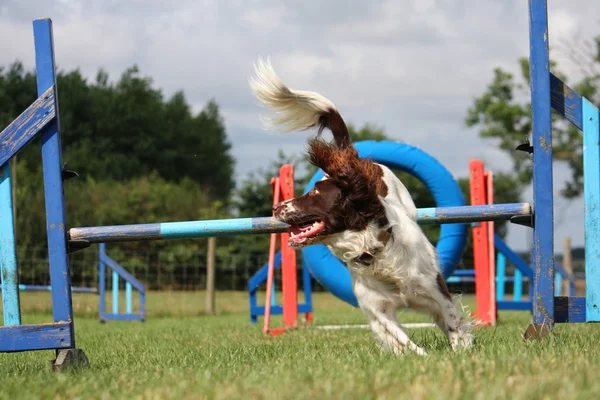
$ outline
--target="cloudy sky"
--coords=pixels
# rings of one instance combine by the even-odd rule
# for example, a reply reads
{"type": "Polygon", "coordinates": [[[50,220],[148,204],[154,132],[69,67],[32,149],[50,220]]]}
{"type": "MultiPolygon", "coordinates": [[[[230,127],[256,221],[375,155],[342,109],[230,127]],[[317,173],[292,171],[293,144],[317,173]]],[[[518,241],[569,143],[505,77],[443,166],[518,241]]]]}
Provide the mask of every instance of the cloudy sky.
{"type": "MultiPolygon", "coordinates": [[[[19,59],[29,67],[34,65],[31,19],[48,15],[54,22],[57,64],[63,69],[79,68],[86,76],[93,77],[99,68],[105,68],[114,79],[127,67],[137,64],[167,96],[182,88],[197,111],[214,97],[222,108],[240,176],[268,163],[280,148],[289,154],[301,154],[310,132],[277,136],[262,129],[259,118],[260,110],[249,91],[247,81],[257,56],[269,57],[281,77],[293,88],[318,91],[333,101],[347,121],[359,126],[368,122],[383,126],[389,135],[417,146],[436,157],[457,177],[467,175],[469,158],[481,158],[492,171],[504,170],[510,165],[508,158],[464,126],[465,113],[473,98],[481,93],[490,81],[495,66],[516,72],[517,58],[528,55],[528,9],[525,0],[465,0],[313,1],[216,0],[212,1],[105,0],[100,2],[72,0],[0,0],[0,66],[19,59]]],[[[600,3],[596,0],[550,0],[549,7],[552,56],[572,79],[576,79],[579,71],[562,45],[565,40],[584,43],[600,33],[600,3]]],[[[557,200],[557,227],[556,242],[559,247],[563,236],[570,235],[575,245],[583,245],[583,204],[581,200],[568,203],[557,200]]],[[[530,231],[521,227],[512,227],[508,243],[520,250],[528,247],[530,231]]],[[[568,172],[558,166],[555,170],[555,191],[559,190],[568,172]]],[[[523,198],[532,198],[529,191],[523,198]]]]}

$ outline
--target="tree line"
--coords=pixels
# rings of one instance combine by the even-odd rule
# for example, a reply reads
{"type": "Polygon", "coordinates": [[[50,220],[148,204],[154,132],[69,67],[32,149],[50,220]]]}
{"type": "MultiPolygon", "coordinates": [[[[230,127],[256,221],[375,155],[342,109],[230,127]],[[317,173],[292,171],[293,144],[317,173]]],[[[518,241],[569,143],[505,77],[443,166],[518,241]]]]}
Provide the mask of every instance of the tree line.
{"type": "MultiPolygon", "coordinates": [[[[81,177],[64,182],[68,226],[112,225],[139,221],[150,222],[260,216],[270,215],[272,200],[270,181],[284,162],[295,164],[297,193],[301,193],[316,170],[300,155],[277,154],[268,166],[257,170],[237,182],[234,173],[235,161],[231,154],[231,146],[217,101],[213,99],[200,111],[194,113],[182,90],[167,98],[155,85],[134,66],[127,69],[114,81],[101,69],[93,80],[86,79],[77,69],[57,72],[63,159],[68,168],[78,172],[81,177]]],[[[498,67],[494,70],[491,82],[466,111],[465,126],[477,128],[480,136],[506,153],[512,161],[512,169],[506,173],[494,172],[495,202],[520,202],[523,191],[532,182],[532,157],[514,149],[531,134],[531,110],[529,102],[520,100],[529,97],[529,67],[527,58],[517,60],[521,72],[518,77],[498,67]]],[[[29,248],[45,247],[46,237],[39,139],[17,155],[16,173],[17,245],[24,256],[29,248]]],[[[0,70],[0,127],[5,127],[36,99],[36,79],[34,71],[27,71],[18,60],[0,70]]],[[[118,255],[139,252],[156,255],[137,260],[117,260],[135,264],[137,269],[158,262],[176,265],[192,262],[205,252],[205,240],[182,240],[129,243],[119,244],[114,251],[118,255]]],[[[582,137],[575,127],[560,122],[554,114],[554,159],[568,166],[572,177],[561,190],[561,196],[569,200],[582,194],[582,137]]],[[[266,261],[269,234],[218,239],[217,255],[244,257],[257,268],[266,261]]],[[[569,85],[598,105],[600,84],[600,36],[588,49],[581,66],[583,78],[569,85]]],[[[418,207],[434,207],[435,202],[425,186],[415,178],[401,171],[395,171],[409,189],[418,207]]],[[[391,140],[383,128],[367,124],[360,128],[349,124],[352,140],[391,140]]],[[[469,199],[469,177],[457,177],[465,199],[469,199]]],[[[434,244],[437,240],[440,228],[426,225],[425,232],[434,244]]],[[[471,241],[462,262],[465,267],[472,267],[471,241]]],[[[496,230],[503,237],[506,233],[507,223],[496,223],[496,230]]],[[[553,72],[569,83],[567,78],[553,63],[553,72]]],[[[95,264],[83,268],[95,269],[95,264]]]]}

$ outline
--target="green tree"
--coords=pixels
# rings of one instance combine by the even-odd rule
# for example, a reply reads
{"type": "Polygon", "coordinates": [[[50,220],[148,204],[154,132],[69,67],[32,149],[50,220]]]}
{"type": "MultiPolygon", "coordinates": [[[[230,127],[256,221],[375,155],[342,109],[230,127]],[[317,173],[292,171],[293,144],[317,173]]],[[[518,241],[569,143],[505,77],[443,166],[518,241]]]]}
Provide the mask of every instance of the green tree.
{"type": "MultiPolygon", "coordinates": [[[[115,83],[111,83],[107,73],[100,69],[94,82],[90,83],[78,70],[58,72],[58,80],[63,158],[70,168],[77,170],[82,176],[89,176],[95,179],[113,179],[122,181],[147,175],[155,171],[166,180],[176,182],[187,178],[196,182],[212,195],[227,202],[234,187],[234,161],[230,153],[231,147],[217,103],[212,99],[199,113],[193,113],[182,92],[178,92],[166,101],[161,91],[153,87],[152,78],[141,75],[139,69],[135,66],[126,70],[115,83]]],[[[5,127],[37,98],[35,73],[26,71],[20,62],[15,62],[6,69],[0,68],[0,126],[5,127]]],[[[40,161],[39,144],[25,149],[19,159],[25,161],[29,168],[34,168],[40,161]]]]}
{"type": "Polygon", "coordinates": [[[369,140],[381,141],[386,140],[392,140],[385,132],[384,128],[373,124],[369,123],[364,124],[361,128],[356,128],[355,124],[349,123],[348,125],[348,129],[351,140],[354,142],[369,140]]]}
{"type": "MultiPolygon", "coordinates": [[[[467,110],[466,126],[478,128],[480,137],[493,140],[513,160],[514,185],[523,188],[532,182],[532,156],[514,149],[531,135],[531,118],[529,63],[528,59],[522,57],[519,61],[521,75],[517,78],[512,74],[500,68],[495,68],[492,81],[484,92],[474,100],[473,105],[467,110]]],[[[555,161],[566,162],[571,172],[571,178],[561,190],[561,194],[566,198],[574,198],[579,196],[583,191],[582,138],[580,131],[553,112],[553,156],[555,161]]],[[[578,93],[596,103],[600,102],[599,92],[600,84],[600,35],[596,40],[592,53],[582,71],[585,77],[571,85],[578,93]]],[[[568,78],[558,71],[553,61],[550,69],[566,83],[568,78]]]]}
{"type": "MultiPolygon", "coordinates": [[[[58,80],[63,161],[80,173],[81,178],[65,181],[65,198],[68,227],[225,218],[231,216],[226,212],[234,185],[233,169],[234,164],[224,123],[217,102],[212,99],[201,111],[193,112],[183,93],[177,92],[167,99],[154,85],[151,78],[140,74],[136,66],[126,70],[116,82],[111,82],[107,73],[100,69],[94,80],[89,81],[77,70],[57,72],[58,80]]],[[[33,249],[42,250],[38,256],[40,271],[47,271],[47,266],[42,261],[46,244],[45,211],[41,164],[40,143],[39,138],[19,154],[17,166],[17,242],[21,259],[31,256],[33,249]]],[[[36,99],[36,76],[18,61],[5,68],[0,68],[0,129],[4,128],[36,99]]],[[[111,254],[118,258],[120,250],[147,251],[156,259],[141,258],[136,264],[143,265],[153,262],[167,263],[171,269],[176,263],[198,259],[198,252],[203,252],[207,241],[201,240],[134,242],[111,246],[111,254]]],[[[83,267],[92,270],[97,266],[93,263],[83,267]]]]}

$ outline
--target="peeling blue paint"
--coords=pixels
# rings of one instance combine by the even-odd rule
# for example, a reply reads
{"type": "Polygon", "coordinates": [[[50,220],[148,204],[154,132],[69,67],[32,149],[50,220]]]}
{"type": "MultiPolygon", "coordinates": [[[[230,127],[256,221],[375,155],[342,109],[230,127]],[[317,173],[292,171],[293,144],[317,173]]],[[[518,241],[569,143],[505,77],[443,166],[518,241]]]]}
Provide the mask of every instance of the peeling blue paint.
{"type": "Polygon", "coordinates": [[[58,349],[74,347],[72,332],[72,321],[63,321],[48,324],[30,325],[22,325],[0,328],[0,352],[14,352],[30,350],[58,349]]]}
{"type": "Polygon", "coordinates": [[[0,133],[0,166],[2,166],[29,143],[51,123],[56,116],[54,86],[52,85],[18,117],[7,127],[0,133]]]}
{"type": "Polygon", "coordinates": [[[582,97],[575,91],[554,75],[550,73],[551,99],[552,108],[579,129],[583,130],[582,103],[582,97]]]}
{"type": "Polygon", "coordinates": [[[4,326],[20,325],[21,321],[18,284],[18,267],[16,253],[16,243],[15,239],[13,207],[11,185],[11,166],[7,163],[0,171],[0,276],[2,292],[2,301],[4,322],[4,326]]]}

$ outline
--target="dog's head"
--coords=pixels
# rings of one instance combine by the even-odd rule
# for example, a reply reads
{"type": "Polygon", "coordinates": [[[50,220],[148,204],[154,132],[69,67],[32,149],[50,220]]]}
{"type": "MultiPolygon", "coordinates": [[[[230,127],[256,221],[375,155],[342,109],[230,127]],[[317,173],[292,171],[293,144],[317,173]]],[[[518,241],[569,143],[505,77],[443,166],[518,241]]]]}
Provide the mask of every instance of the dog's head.
{"type": "Polygon", "coordinates": [[[384,227],[387,223],[385,211],[378,197],[387,195],[387,187],[383,180],[383,170],[371,160],[359,158],[356,149],[351,145],[341,148],[318,139],[314,139],[309,142],[309,156],[311,163],[322,169],[326,175],[323,179],[315,183],[314,187],[306,194],[277,204],[273,207],[274,217],[290,225],[290,245],[297,248],[319,243],[327,244],[327,239],[333,235],[348,231],[360,231],[366,229],[371,222],[384,227]]]}

